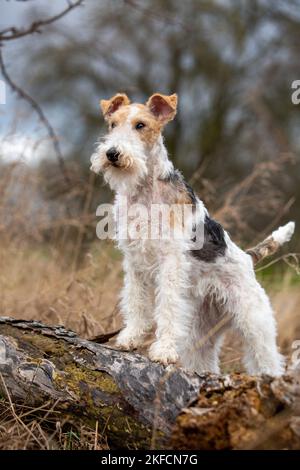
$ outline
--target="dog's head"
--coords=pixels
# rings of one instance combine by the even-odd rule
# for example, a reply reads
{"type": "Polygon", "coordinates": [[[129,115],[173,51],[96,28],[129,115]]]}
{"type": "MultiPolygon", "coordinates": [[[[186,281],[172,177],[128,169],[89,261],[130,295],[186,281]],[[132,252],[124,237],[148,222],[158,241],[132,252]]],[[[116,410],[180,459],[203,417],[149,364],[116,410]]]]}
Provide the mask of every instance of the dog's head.
{"type": "Polygon", "coordinates": [[[106,181],[116,190],[128,189],[135,186],[144,179],[149,170],[149,160],[155,148],[161,141],[161,133],[164,126],[176,116],[177,95],[168,96],[156,93],[150,97],[146,104],[131,103],[128,97],[124,94],[118,94],[108,100],[101,100],[100,105],[105,119],[108,125],[108,133],[102,138],[96,151],[91,158],[91,170],[97,173],[102,172],[106,181]]]}

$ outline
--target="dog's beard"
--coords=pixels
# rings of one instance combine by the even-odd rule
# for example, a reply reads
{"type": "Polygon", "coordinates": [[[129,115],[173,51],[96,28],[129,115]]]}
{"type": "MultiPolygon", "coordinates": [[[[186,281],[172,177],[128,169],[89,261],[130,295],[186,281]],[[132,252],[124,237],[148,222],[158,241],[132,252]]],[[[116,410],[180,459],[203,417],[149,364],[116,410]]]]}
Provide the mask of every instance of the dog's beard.
{"type": "Polygon", "coordinates": [[[126,158],[124,162],[116,166],[109,165],[103,173],[105,180],[114,191],[121,193],[131,193],[141,184],[147,173],[147,168],[144,162],[138,162],[130,158],[126,158]]]}
{"type": "Polygon", "coordinates": [[[118,162],[109,162],[106,156],[106,149],[99,148],[97,152],[91,156],[91,170],[97,173],[102,173],[105,180],[114,191],[122,193],[129,193],[139,186],[139,184],[143,181],[147,174],[147,166],[144,158],[139,155],[133,155],[121,153],[118,162]]]}
{"type": "Polygon", "coordinates": [[[109,168],[109,166],[113,166],[114,168],[118,168],[121,170],[128,170],[128,171],[132,169],[134,170],[134,160],[131,156],[127,155],[123,155],[125,156],[121,156],[119,160],[116,162],[113,163],[107,162],[111,164],[106,168],[109,168]]]}

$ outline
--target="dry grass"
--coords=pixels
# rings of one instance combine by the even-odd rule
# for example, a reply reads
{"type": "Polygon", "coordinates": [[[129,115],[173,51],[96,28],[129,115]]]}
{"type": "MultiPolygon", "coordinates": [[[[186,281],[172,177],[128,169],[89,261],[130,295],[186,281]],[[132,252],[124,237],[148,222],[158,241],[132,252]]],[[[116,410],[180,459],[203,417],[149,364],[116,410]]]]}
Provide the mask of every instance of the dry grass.
{"type": "Polygon", "coordinates": [[[1,314],[26,319],[36,319],[52,324],[62,324],[85,337],[90,337],[116,328],[120,324],[117,315],[117,306],[118,296],[122,282],[121,263],[112,247],[102,251],[96,242],[86,254],[84,261],[77,270],[68,269],[68,260],[64,259],[62,254],[51,250],[47,245],[35,247],[9,246],[4,248],[1,257],[1,265],[5,268],[0,271],[0,298],[1,314]]]}
{"type": "Polygon", "coordinates": [[[29,406],[13,404],[9,396],[6,398],[0,398],[0,450],[76,450],[100,450],[109,449],[105,437],[99,431],[97,421],[94,430],[85,425],[69,420],[60,421],[60,413],[55,411],[55,405],[47,402],[39,408],[33,408],[29,406]]]}

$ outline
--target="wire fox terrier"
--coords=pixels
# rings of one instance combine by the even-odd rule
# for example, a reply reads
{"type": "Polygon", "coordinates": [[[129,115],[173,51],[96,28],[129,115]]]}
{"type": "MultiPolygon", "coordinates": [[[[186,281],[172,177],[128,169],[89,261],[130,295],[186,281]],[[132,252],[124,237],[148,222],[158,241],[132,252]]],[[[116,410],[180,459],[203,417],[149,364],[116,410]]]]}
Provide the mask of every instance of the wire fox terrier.
{"type": "MultiPolygon", "coordinates": [[[[117,338],[117,346],[128,351],[142,344],[145,335],[156,324],[156,337],[149,351],[149,359],[166,364],[180,362],[183,367],[200,373],[208,371],[219,374],[219,353],[225,331],[230,327],[240,333],[245,348],[244,363],[248,373],[278,376],[284,372],[284,360],[276,347],[276,324],[268,296],[255,278],[253,262],[255,256],[262,257],[290,239],[294,230],[294,222],[281,227],[261,244],[261,251],[246,253],[235,244],[221,225],[212,219],[204,205],[169,159],[161,132],[166,124],[176,116],[177,98],[175,94],[168,96],[157,93],[151,96],[145,105],[132,103],[125,94],[117,94],[109,100],[100,100],[101,108],[109,128],[108,133],[101,139],[96,151],[91,158],[91,169],[97,173],[102,172],[105,180],[116,193],[114,208],[116,215],[125,197],[129,209],[141,204],[148,209],[158,204],[165,206],[175,205],[192,207],[193,231],[202,226],[203,241],[200,247],[195,245],[195,236],[153,238],[148,236],[137,237],[116,235],[119,247],[124,255],[125,280],[121,298],[121,311],[126,325],[117,338]]],[[[169,224],[174,229],[183,224],[180,218],[170,213],[169,224]]],[[[148,233],[149,219],[141,225],[139,221],[138,232],[148,233]]],[[[129,218],[134,221],[136,209],[129,218]]]]}

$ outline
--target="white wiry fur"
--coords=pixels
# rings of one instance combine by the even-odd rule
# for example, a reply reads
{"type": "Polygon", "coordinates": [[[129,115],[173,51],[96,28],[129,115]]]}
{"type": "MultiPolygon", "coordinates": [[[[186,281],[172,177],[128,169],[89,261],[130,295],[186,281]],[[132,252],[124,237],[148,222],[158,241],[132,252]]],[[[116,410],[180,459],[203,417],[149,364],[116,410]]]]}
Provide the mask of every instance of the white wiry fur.
{"type": "MultiPolygon", "coordinates": [[[[166,364],[178,361],[186,368],[202,373],[206,371],[219,373],[218,357],[224,333],[230,326],[241,335],[245,350],[244,363],[248,373],[278,376],[284,372],[284,361],[276,347],[276,327],[271,305],[265,291],[256,280],[251,257],[239,248],[225,231],[226,250],[224,256],[219,256],[212,262],[201,261],[190,255],[191,244],[189,240],[142,240],[120,239],[118,244],[124,255],[125,282],[121,297],[121,306],[125,327],[118,336],[117,344],[124,349],[134,348],[142,343],[145,333],[156,324],[156,339],[150,348],[149,355],[151,359],[166,364]]],[[[148,206],[153,203],[164,202],[166,195],[160,191],[159,179],[168,175],[173,169],[161,136],[151,147],[141,141],[137,133],[131,126],[130,115],[128,121],[110,132],[100,143],[92,159],[92,171],[104,173],[104,178],[116,192],[115,204],[117,209],[120,196],[127,196],[128,204],[140,203],[148,206]],[[113,145],[129,160],[128,169],[107,166],[106,152],[113,145]]],[[[294,227],[291,223],[274,231],[273,236],[280,244],[290,239],[294,227]]],[[[207,212],[201,201],[197,200],[204,221],[207,212]]],[[[129,114],[136,112],[133,105],[129,114]]]]}
{"type": "Polygon", "coordinates": [[[295,229],[295,223],[291,221],[285,225],[280,227],[276,230],[271,235],[275,242],[279,243],[279,245],[282,245],[287,242],[291,240],[293,234],[295,229]]]}

